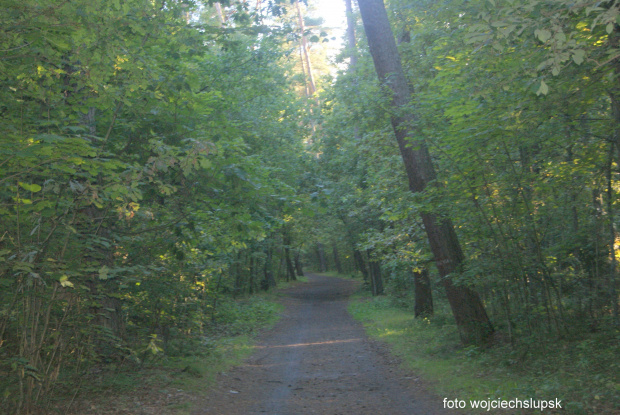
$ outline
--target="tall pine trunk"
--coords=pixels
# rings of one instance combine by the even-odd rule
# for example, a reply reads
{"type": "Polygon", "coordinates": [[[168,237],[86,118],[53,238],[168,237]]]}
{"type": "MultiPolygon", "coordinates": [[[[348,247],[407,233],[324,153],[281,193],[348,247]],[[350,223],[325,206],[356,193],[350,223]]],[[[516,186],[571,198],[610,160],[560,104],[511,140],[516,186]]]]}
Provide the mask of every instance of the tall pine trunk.
{"type": "MultiPolygon", "coordinates": [[[[389,23],[383,0],[358,0],[360,10],[370,50],[378,77],[392,92],[392,112],[391,121],[408,177],[409,189],[413,192],[422,192],[427,185],[435,180],[436,174],[427,148],[422,139],[415,139],[414,123],[416,118],[412,113],[405,114],[405,109],[411,106],[411,93],[403,71],[394,36],[389,23]]],[[[460,271],[464,258],[460,244],[451,221],[428,212],[421,214],[429,242],[458,328],[461,340],[465,344],[478,344],[484,342],[492,334],[493,329],[482,302],[477,292],[466,286],[454,284],[452,275],[460,271]]]]}

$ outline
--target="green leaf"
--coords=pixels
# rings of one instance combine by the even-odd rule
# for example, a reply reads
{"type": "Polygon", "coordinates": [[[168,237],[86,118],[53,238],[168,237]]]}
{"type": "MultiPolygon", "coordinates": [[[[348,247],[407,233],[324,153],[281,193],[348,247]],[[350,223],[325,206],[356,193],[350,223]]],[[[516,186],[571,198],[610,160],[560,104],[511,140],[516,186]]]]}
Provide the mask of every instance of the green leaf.
{"type": "Polygon", "coordinates": [[[536,93],[539,97],[542,93],[542,95],[547,95],[549,91],[549,88],[547,84],[543,81],[541,81],[541,84],[537,92],[536,93]]]}
{"type": "Polygon", "coordinates": [[[42,189],[40,185],[34,184],[29,184],[21,182],[19,182],[19,186],[25,189],[34,193],[38,192],[42,189]]]}
{"type": "Polygon", "coordinates": [[[540,41],[544,43],[551,38],[551,32],[545,29],[536,29],[534,35],[539,38],[540,41]]]}
{"type": "Polygon", "coordinates": [[[580,65],[582,63],[583,63],[585,56],[585,51],[581,49],[578,49],[574,51],[572,57],[573,61],[578,65],[580,65]]]}
{"type": "Polygon", "coordinates": [[[102,280],[107,280],[109,277],[108,272],[109,274],[109,268],[105,265],[104,265],[100,268],[99,273],[99,279],[102,280]]]}

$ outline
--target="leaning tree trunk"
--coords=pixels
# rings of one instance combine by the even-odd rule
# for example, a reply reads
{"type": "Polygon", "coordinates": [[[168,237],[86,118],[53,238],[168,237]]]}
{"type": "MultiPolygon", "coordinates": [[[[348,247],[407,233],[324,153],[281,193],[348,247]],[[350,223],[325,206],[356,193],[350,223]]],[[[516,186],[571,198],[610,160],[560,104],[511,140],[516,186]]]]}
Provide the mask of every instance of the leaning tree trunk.
{"type": "MultiPolygon", "coordinates": [[[[427,147],[421,139],[415,139],[415,132],[413,128],[415,117],[412,113],[405,114],[405,109],[411,106],[411,93],[403,71],[395,40],[388,19],[383,0],[358,0],[360,10],[370,50],[378,77],[392,92],[392,113],[391,120],[408,178],[410,190],[415,193],[423,191],[427,185],[435,180],[436,176],[427,147]]],[[[460,270],[464,257],[458,239],[451,221],[431,213],[421,213],[427,235],[459,332],[463,344],[474,344],[483,342],[492,334],[493,329],[483,304],[477,292],[467,286],[454,284],[451,276],[460,270]]]]}

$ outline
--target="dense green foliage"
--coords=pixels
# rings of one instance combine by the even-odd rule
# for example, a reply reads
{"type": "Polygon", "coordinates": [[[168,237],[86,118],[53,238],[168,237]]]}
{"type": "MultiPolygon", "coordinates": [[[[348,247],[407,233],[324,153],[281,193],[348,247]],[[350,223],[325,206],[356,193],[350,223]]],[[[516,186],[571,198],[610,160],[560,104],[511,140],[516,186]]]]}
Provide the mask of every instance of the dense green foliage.
{"type": "MultiPolygon", "coordinates": [[[[470,2],[393,0],[386,3],[412,92],[415,136],[429,147],[438,173],[438,182],[416,195],[410,193],[390,121],[390,95],[380,86],[359,24],[356,45],[342,53],[340,68],[354,52],[356,65],[319,81],[319,94],[310,96],[294,11],[282,0],[261,3],[225,2],[226,21],[219,21],[208,1],[0,0],[0,392],[0,411],[29,413],[46,406],[54,392],[88,371],[120,363],[139,365],[154,354],[183,355],[212,335],[246,333],[261,320],[261,310],[232,301],[302,275],[302,264],[349,274],[361,273],[376,296],[384,292],[411,303],[416,277],[429,270],[434,286],[439,283],[418,214],[429,211],[452,219],[467,259],[459,274],[450,276],[456,283],[472,286],[481,294],[497,332],[497,344],[527,348],[541,341],[605,341],[618,338],[618,203],[620,165],[619,2],[474,0],[470,2]]],[[[307,18],[309,42],[322,42],[328,34],[307,18]]],[[[443,295],[433,290],[441,310],[443,295]]]]}
{"type": "Polygon", "coordinates": [[[618,269],[617,202],[620,159],[617,46],[617,4],[610,2],[586,11],[586,4],[559,2],[418,2],[395,0],[386,2],[406,74],[414,93],[410,110],[415,116],[411,146],[421,139],[430,149],[438,174],[437,184],[416,195],[410,194],[389,120],[390,96],[378,84],[361,30],[358,26],[357,66],[340,74],[325,99],[323,133],[317,145],[331,213],[336,211],[340,227],[328,227],[346,238],[341,244],[341,256],[365,256],[366,266],[357,260],[357,267],[366,277],[372,259],[381,261],[380,274],[392,299],[407,306],[408,313],[393,311],[400,316],[411,315],[417,272],[430,270],[434,287],[441,286],[419,218],[420,212],[441,213],[453,221],[466,257],[464,268],[451,278],[474,287],[482,296],[496,330],[492,350],[473,348],[457,352],[456,327],[447,320],[444,292],[434,289],[436,315],[427,329],[424,320],[391,324],[390,313],[368,311],[377,327],[384,327],[405,355],[426,363],[439,381],[457,367],[466,372],[476,370],[500,381],[488,384],[471,378],[467,387],[449,386],[470,395],[558,394],[571,401],[571,413],[614,413],[617,409],[618,269]],[[522,376],[521,390],[502,380],[522,376]],[[470,354],[475,360],[473,366],[459,363],[470,354]]]}
{"type": "Polygon", "coordinates": [[[612,9],[617,17],[617,5],[604,3],[600,8],[584,10],[558,1],[546,2],[413,2],[404,0],[388,2],[390,13],[406,73],[413,88],[416,138],[425,142],[435,159],[440,182],[421,194],[409,195],[386,111],[389,101],[377,84],[363,41],[358,42],[359,66],[338,77],[326,100],[322,140],[317,144],[328,188],[333,190],[328,202],[339,215],[341,226],[336,232],[349,236],[348,253],[364,248],[380,259],[391,291],[405,294],[412,285],[412,272],[430,266],[430,251],[423,241],[418,212],[440,212],[454,221],[467,261],[457,280],[475,286],[485,300],[497,328],[512,342],[530,336],[572,337],[591,330],[606,330],[618,323],[616,202],[618,189],[618,73],[615,58],[618,25],[607,22],[612,9]],[[547,16],[547,7],[557,14],[547,16]]]}
{"type": "MultiPolygon", "coordinates": [[[[210,8],[189,2],[115,1],[3,1],[0,19],[0,80],[0,263],[0,377],[2,384],[2,409],[28,412],[45,405],[58,380],[93,367],[127,359],[137,364],[151,353],[176,353],[179,341],[197,342],[225,316],[236,316],[238,327],[254,322],[217,301],[222,294],[237,296],[272,286],[278,277],[295,277],[281,273],[284,245],[291,243],[286,224],[293,221],[303,206],[296,190],[304,157],[301,144],[306,134],[303,105],[294,91],[288,50],[283,48],[285,32],[251,22],[248,10],[231,10],[233,21],[225,28],[208,25],[210,8]]],[[[254,12],[254,20],[259,23],[265,16],[254,12]]]]}

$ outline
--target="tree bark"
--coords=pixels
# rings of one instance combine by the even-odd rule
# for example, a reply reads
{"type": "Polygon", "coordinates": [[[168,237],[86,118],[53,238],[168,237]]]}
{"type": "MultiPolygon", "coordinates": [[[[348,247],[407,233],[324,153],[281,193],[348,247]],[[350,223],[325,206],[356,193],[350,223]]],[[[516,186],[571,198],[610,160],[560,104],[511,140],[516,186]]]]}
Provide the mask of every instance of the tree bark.
{"type": "MultiPolygon", "coordinates": [[[[427,148],[422,139],[414,139],[415,133],[413,126],[415,118],[411,111],[411,93],[403,71],[394,36],[389,23],[383,0],[358,0],[360,10],[370,50],[378,77],[392,92],[392,112],[391,121],[406,170],[410,190],[415,193],[423,191],[427,185],[435,180],[436,174],[427,148]]],[[[452,274],[459,272],[464,258],[454,227],[449,219],[442,219],[432,213],[425,212],[421,214],[429,242],[458,328],[461,340],[465,344],[479,344],[488,339],[494,331],[478,293],[467,286],[453,284],[452,274]]]]}

